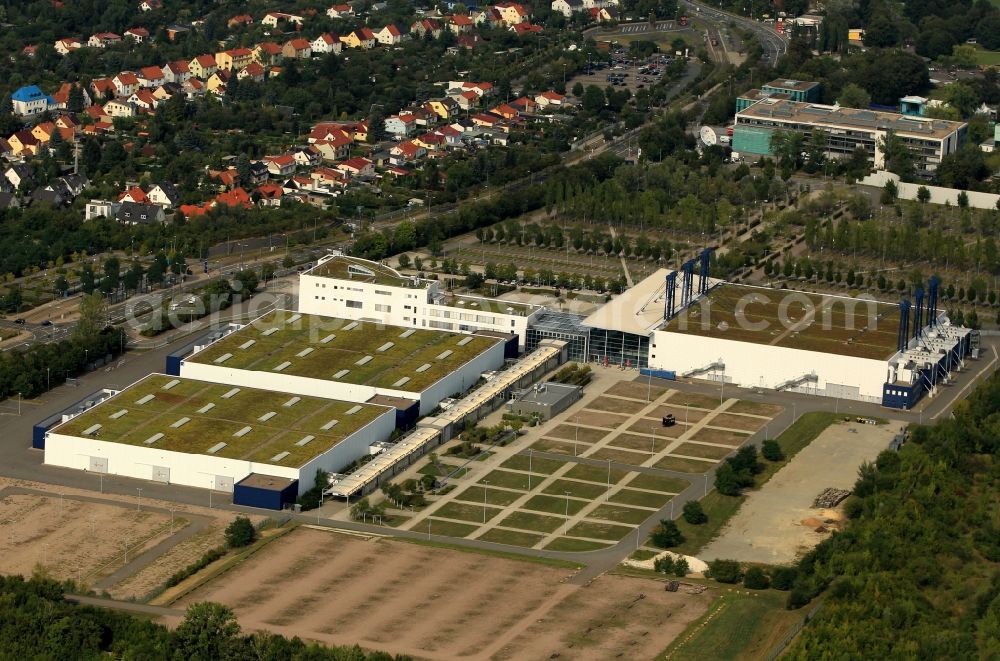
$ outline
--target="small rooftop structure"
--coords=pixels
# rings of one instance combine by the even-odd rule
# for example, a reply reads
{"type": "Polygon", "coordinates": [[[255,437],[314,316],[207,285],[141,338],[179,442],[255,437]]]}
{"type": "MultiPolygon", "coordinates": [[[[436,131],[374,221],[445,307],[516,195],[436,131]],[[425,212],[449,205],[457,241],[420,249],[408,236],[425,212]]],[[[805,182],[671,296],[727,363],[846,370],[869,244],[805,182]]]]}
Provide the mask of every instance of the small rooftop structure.
{"type": "Polygon", "coordinates": [[[577,401],[582,397],[582,387],[554,382],[544,382],[521,392],[507,405],[510,410],[519,415],[537,415],[543,420],[548,420],[564,410],[577,401]]]}
{"type": "Polygon", "coordinates": [[[391,267],[368,260],[342,255],[334,255],[316,266],[306,273],[314,276],[367,282],[402,287],[410,287],[424,289],[428,287],[432,281],[403,275],[391,267]]]}

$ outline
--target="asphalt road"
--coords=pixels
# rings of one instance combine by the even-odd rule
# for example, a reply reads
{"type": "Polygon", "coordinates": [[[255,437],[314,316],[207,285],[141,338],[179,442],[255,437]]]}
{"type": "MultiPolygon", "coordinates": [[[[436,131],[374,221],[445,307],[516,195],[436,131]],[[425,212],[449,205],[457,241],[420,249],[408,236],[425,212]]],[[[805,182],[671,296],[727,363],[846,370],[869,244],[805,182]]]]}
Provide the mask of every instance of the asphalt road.
{"type": "Polygon", "coordinates": [[[719,24],[726,24],[731,22],[755,34],[763,47],[765,55],[769,58],[769,62],[773,66],[778,59],[787,52],[787,40],[767,24],[754,21],[742,16],[723,11],[710,5],[694,0],[685,0],[685,3],[694,9],[693,16],[719,24]]]}

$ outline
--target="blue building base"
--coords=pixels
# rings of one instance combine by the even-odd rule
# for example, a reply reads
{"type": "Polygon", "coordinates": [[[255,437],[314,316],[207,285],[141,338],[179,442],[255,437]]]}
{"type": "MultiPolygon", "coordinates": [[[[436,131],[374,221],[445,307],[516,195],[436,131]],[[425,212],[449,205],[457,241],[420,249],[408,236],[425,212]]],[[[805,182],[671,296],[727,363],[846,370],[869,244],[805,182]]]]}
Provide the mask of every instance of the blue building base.
{"type": "Polygon", "coordinates": [[[234,485],[233,504],[280,511],[295,503],[298,495],[298,480],[253,473],[234,485]]]}

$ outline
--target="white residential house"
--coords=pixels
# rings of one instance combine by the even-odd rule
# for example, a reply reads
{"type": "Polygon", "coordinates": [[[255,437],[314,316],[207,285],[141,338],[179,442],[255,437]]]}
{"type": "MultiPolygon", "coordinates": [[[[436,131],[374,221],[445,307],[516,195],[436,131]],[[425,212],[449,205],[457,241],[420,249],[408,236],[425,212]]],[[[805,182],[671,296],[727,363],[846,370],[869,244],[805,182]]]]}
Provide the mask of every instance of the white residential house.
{"type": "Polygon", "coordinates": [[[136,92],[140,87],[140,81],[136,74],[129,72],[122,72],[112,79],[117,96],[127,97],[136,92]]]}
{"type": "Polygon", "coordinates": [[[175,186],[169,183],[161,183],[153,186],[147,193],[148,200],[154,204],[168,208],[172,208],[180,203],[181,197],[175,186]]]}
{"type": "Polygon", "coordinates": [[[89,221],[98,218],[114,218],[120,207],[120,203],[108,200],[98,200],[94,199],[89,201],[85,208],[85,220],[89,221]]]}
{"type": "Polygon", "coordinates": [[[416,116],[409,114],[395,115],[390,117],[385,120],[385,128],[386,132],[394,136],[402,138],[409,136],[416,126],[416,116]]]}
{"type": "Polygon", "coordinates": [[[393,45],[397,45],[403,41],[405,36],[397,26],[393,24],[390,24],[375,32],[376,39],[380,44],[392,46],[393,45]]]}
{"type": "Polygon", "coordinates": [[[353,8],[348,4],[340,4],[338,5],[334,5],[329,8],[326,13],[331,18],[349,18],[355,15],[353,8]]]}
{"type": "Polygon", "coordinates": [[[342,47],[339,37],[328,33],[321,35],[311,42],[311,50],[313,54],[324,54],[329,53],[340,54],[342,47]]]}
{"type": "Polygon", "coordinates": [[[105,113],[112,118],[128,118],[135,117],[136,113],[136,106],[128,102],[128,99],[114,99],[107,102],[103,107],[105,113]]]}

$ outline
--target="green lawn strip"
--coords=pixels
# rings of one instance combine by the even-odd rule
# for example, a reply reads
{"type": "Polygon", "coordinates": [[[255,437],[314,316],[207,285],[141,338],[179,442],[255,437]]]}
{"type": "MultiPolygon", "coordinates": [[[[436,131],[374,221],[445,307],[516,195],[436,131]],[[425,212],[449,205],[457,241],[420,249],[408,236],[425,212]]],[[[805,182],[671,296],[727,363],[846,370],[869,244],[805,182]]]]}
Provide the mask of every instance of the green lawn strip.
{"type": "Polygon", "coordinates": [[[640,509],[613,504],[602,504],[597,507],[586,515],[589,518],[599,519],[629,525],[639,525],[655,513],[648,510],[640,509]]]}
{"type": "Polygon", "coordinates": [[[408,515],[393,514],[384,516],[383,523],[390,527],[398,527],[408,522],[412,517],[408,515]]]}
{"type": "Polygon", "coordinates": [[[784,609],[786,593],[777,591],[763,591],[752,594],[738,594],[726,593],[713,603],[703,617],[691,623],[657,659],[701,661],[727,661],[731,659],[757,660],[766,659],[776,644],[784,638],[791,629],[804,615],[799,612],[784,609]]]}
{"type": "MultiPolygon", "coordinates": [[[[608,479],[608,470],[607,466],[598,466],[580,463],[574,466],[564,474],[565,477],[598,483],[601,484],[606,484],[608,479]]],[[[611,483],[616,483],[622,480],[629,472],[622,469],[612,468],[610,475],[611,483]]]]}
{"type": "Polygon", "coordinates": [[[690,482],[678,478],[666,477],[662,477],[647,473],[638,473],[624,486],[632,488],[652,490],[668,493],[680,493],[689,486],[690,482]]]}
{"type": "Polygon", "coordinates": [[[587,540],[575,539],[564,537],[558,537],[548,544],[544,550],[567,552],[583,552],[597,550],[607,548],[611,544],[602,544],[598,542],[587,540]]]}
{"type": "Polygon", "coordinates": [[[557,495],[564,495],[567,491],[571,497],[594,499],[604,494],[607,490],[605,485],[597,485],[593,483],[562,479],[557,479],[547,486],[542,493],[557,495]]]}
{"type": "Polygon", "coordinates": [[[671,451],[674,454],[692,457],[707,458],[716,460],[720,460],[729,454],[733,452],[732,448],[688,442],[683,442],[671,451]]]}
{"type": "Polygon", "coordinates": [[[718,406],[720,400],[716,397],[695,393],[690,393],[678,391],[669,397],[666,401],[667,405],[680,406],[690,406],[698,408],[712,409],[718,406]]]}
{"type": "Polygon", "coordinates": [[[573,456],[575,452],[589,448],[591,444],[578,444],[575,449],[573,441],[562,441],[546,438],[541,438],[530,446],[534,450],[540,452],[548,452],[573,456]]]}
{"type": "Polygon", "coordinates": [[[633,552],[629,555],[629,559],[639,561],[649,560],[657,556],[660,552],[646,549],[640,549],[633,552]]]}
{"type": "MultiPolygon", "coordinates": [[[[524,474],[501,470],[494,470],[479,482],[488,482],[490,486],[495,486],[524,491],[528,490],[528,475],[524,474]]],[[[542,478],[535,477],[533,484],[540,482],[542,478]]]]}
{"type": "MultiPolygon", "coordinates": [[[[681,518],[677,518],[677,524],[685,538],[685,542],[672,550],[684,554],[695,555],[717,536],[728,521],[738,511],[746,496],[742,495],[737,497],[725,496],[714,490],[701,500],[703,509],[708,517],[708,522],[700,525],[691,525],[681,518]]],[[[762,461],[765,466],[764,471],[756,476],[754,489],[759,489],[784,465],[796,454],[831,424],[842,419],[841,415],[829,412],[810,412],[804,414],[777,439],[785,454],[785,459],[779,462],[762,461]]]]}
{"type": "Polygon", "coordinates": [[[519,454],[511,457],[499,465],[503,468],[514,470],[529,471],[529,463],[530,465],[530,472],[540,474],[551,474],[565,464],[561,461],[535,456],[530,457],[526,455],[519,454]]]}
{"type": "Polygon", "coordinates": [[[658,509],[668,502],[672,497],[671,495],[627,489],[622,489],[608,498],[610,502],[658,509]]]}
{"type": "Polygon", "coordinates": [[[452,537],[463,538],[475,531],[479,526],[435,519],[432,517],[425,520],[419,527],[419,532],[423,533],[429,530],[431,535],[436,535],[452,537]]]}
{"type": "MultiPolygon", "coordinates": [[[[394,540],[414,544],[486,556],[539,564],[568,569],[579,569],[582,565],[574,562],[546,557],[523,555],[516,552],[500,551],[431,540],[418,538],[399,537],[394,540]]],[[[437,522],[440,526],[444,522],[437,522]]]]}
{"type": "Polygon", "coordinates": [[[759,402],[744,400],[739,400],[728,407],[726,411],[734,413],[738,413],[767,416],[773,417],[782,411],[783,407],[777,405],[759,402]]]}
{"type": "Polygon", "coordinates": [[[590,458],[604,460],[609,459],[616,463],[629,465],[640,466],[651,457],[649,453],[642,453],[608,447],[603,447],[587,456],[590,458]]]}
{"type": "Polygon", "coordinates": [[[560,497],[552,495],[539,495],[531,497],[523,506],[523,509],[561,515],[574,515],[589,503],[583,501],[570,498],[564,496],[560,497]]]}
{"type": "Polygon", "coordinates": [[[477,539],[491,542],[531,548],[544,538],[544,536],[525,532],[496,528],[492,528],[477,539]]]}
{"type": "Polygon", "coordinates": [[[472,503],[482,503],[484,498],[485,491],[486,502],[491,505],[506,506],[513,502],[524,494],[521,492],[511,491],[495,488],[494,489],[492,483],[487,490],[479,486],[471,486],[454,496],[454,499],[472,503]]]}
{"type": "Polygon", "coordinates": [[[697,474],[701,474],[711,469],[715,464],[715,462],[695,460],[668,455],[658,460],[654,465],[655,467],[664,470],[671,470],[681,472],[697,474]]]}
{"type": "Polygon", "coordinates": [[[462,520],[483,523],[484,508],[485,509],[487,521],[495,516],[502,511],[501,509],[473,504],[469,504],[452,501],[445,504],[433,512],[433,515],[437,517],[462,520]]]}
{"type": "Polygon", "coordinates": [[[634,529],[632,528],[613,524],[584,521],[575,525],[567,531],[567,535],[571,536],[598,539],[606,539],[612,541],[618,541],[634,529]]]}
{"type": "Polygon", "coordinates": [[[519,510],[512,513],[502,520],[497,524],[502,526],[524,530],[550,533],[556,530],[565,522],[565,518],[559,518],[537,514],[519,510]]]}

